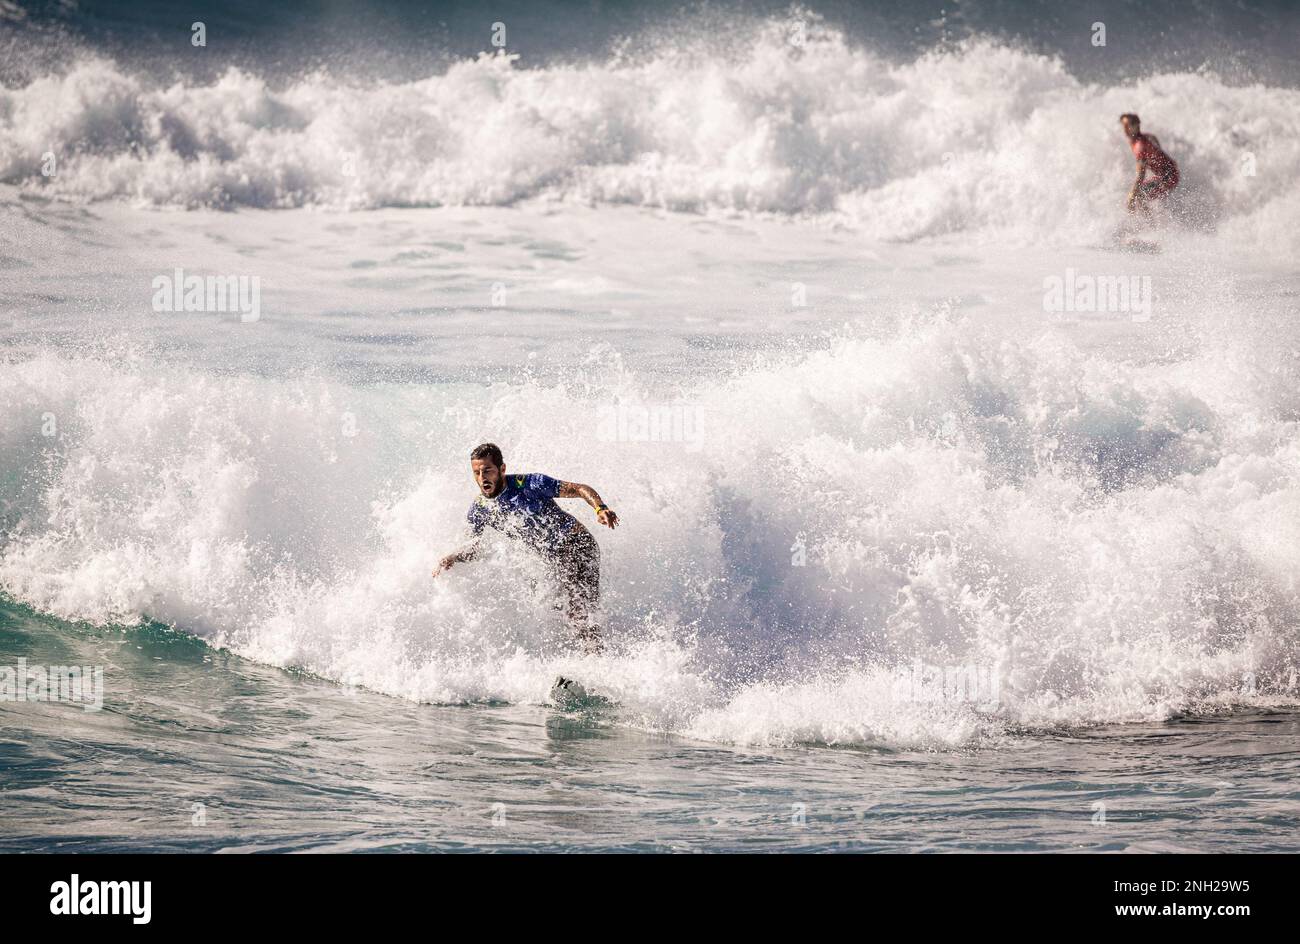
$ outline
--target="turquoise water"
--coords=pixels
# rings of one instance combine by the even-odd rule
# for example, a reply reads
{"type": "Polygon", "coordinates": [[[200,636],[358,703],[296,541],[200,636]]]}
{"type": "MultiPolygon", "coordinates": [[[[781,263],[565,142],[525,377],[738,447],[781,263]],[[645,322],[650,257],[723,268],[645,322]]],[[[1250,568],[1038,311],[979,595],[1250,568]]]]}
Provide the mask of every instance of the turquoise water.
{"type": "Polygon", "coordinates": [[[122,630],[67,624],[7,603],[0,610],[0,665],[25,655],[31,664],[104,664],[105,706],[95,713],[70,704],[0,702],[0,851],[453,851],[457,850],[794,851],[1300,851],[1300,714],[1264,710],[1021,738],[995,749],[931,753],[859,748],[737,749],[621,727],[618,712],[567,715],[540,705],[438,706],[381,696],[247,661],[159,625],[122,630]]]}

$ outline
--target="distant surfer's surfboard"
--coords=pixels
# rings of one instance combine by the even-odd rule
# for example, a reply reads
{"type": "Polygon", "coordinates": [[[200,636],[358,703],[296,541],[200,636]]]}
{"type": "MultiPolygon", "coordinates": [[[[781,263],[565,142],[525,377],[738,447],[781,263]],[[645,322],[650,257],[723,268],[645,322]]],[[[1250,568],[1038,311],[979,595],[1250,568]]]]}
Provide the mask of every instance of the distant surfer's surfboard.
{"type": "Polygon", "coordinates": [[[1113,239],[1110,243],[1094,244],[1095,249],[1108,252],[1119,252],[1137,254],[1158,254],[1162,252],[1162,247],[1154,241],[1130,237],[1113,239]]]}
{"type": "Polygon", "coordinates": [[[1115,230],[1108,243],[1100,247],[1107,250],[1137,253],[1161,253],[1161,246],[1153,240],[1138,235],[1139,230],[1130,225],[1122,225],[1115,230]]]}
{"type": "Polygon", "coordinates": [[[1140,253],[1160,253],[1161,249],[1160,245],[1154,241],[1133,237],[1129,237],[1119,241],[1117,248],[1122,251],[1140,253]]]}

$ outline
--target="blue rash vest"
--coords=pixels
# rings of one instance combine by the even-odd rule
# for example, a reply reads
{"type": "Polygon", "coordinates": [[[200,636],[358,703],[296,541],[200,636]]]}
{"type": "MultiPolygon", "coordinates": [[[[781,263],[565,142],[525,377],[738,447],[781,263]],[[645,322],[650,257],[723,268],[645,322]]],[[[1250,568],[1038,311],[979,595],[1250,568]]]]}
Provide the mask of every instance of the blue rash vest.
{"type": "Polygon", "coordinates": [[[491,527],[513,537],[520,537],[531,546],[542,551],[552,550],[572,533],[578,519],[559,508],[554,500],[561,488],[561,481],[539,473],[507,474],[502,492],[490,500],[480,494],[467,512],[467,520],[475,536],[480,536],[485,527],[491,527]]]}

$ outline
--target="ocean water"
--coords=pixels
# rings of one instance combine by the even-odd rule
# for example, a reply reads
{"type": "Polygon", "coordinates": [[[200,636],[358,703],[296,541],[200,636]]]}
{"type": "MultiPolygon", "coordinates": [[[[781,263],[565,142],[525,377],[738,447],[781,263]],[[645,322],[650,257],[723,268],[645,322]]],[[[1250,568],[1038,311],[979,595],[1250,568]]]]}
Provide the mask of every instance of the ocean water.
{"type": "Polygon", "coordinates": [[[1300,649],[1300,97],[1278,7],[1246,5],[1134,51],[1115,6],[1113,54],[1029,4],[971,4],[957,21],[860,6],[652,12],[620,6],[499,14],[513,39],[498,50],[477,13],[452,5],[427,48],[381,18],[319,42],[258,10],[230,4],[200,49],[157,8],[4,4],[0,111],[0,849],[407,849],[1296,851],[1300,649]],[[474,489],[465,458],[484,439],[501,444],[510,467],[593,484],[624,521],[601,541],[607,654],[574,653],[537,562],[504,542],[433,581],[430,568],[459,542],[474,489]],[[1134,110],[1180,164],[1184,181],[1146,235],[1159,252],[1126,252],[1115,237],[1133,167],[1115,116],[1134,110]],[[6,678],[54,664],[101,668],[97,707],[4,696],[6,678]],[[257,279],[256,305],[170,311],[168,282],[191,275],[257,279]],[[547,703],[557,673],[579,678],[594,697],[578,711],[547,703]],[[1078,293],[1123,280],[1124,297],[1078,293]]]}
{"type": "Polygon", "coordinates": [[[431,707],[266,666],[212,648],[186,633],[153,624],[126,633],[64,622],[6,605],[1,641],[38,659],[103,663],[117,682],[100,713],[72,705],[9,705],[5,709],[3,850],[8,851],[575,851],[841,851],[1294,852],[1297,718],[1293,712],[1249,708],[1151,723],[1061,730],[1010,739],[997,750],[918,751],[882,745],[761,749],[640,731],[598,711],[567,715],[526,704],[431,707]]]}

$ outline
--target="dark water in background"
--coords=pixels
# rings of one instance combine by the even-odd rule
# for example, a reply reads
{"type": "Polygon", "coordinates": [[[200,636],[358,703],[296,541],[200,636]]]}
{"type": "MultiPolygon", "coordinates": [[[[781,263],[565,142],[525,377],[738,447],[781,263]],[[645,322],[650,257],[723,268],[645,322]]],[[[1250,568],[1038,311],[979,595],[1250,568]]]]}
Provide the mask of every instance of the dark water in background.
{"type": "Polygon", "coordinates": [[[466,851],[470,850],[741,851],[823,851],[1294,852],[1300,850],[1300,714],[1264,710],[1024,739],[997,751],[928,753],[817,747],[755,751],[656,736],[614,726],[598,713],[566,714],[538,705],[450,707],[418,705],[260,666],[161,626],[125,631],[65,624],[9,604],[0,604],[0,665],[24,653],[31,664],[105,664],[105,708],[93,713],[69,704],[0,703],[0,851],[466,851]]]}
{"type": "Polygon", "coordinates": [[[1227,81],[1295,84],[1300,8],[1289,0],[1251,0],[1234,4],[1207,0],[1101,0],[1082,5],[1048,0],[925,0],[903,3],[832,0],[798,4],[770,0],[702,3],[625,0],[475,2],[319,2],[271,4],[249,0],[207,4],[201,14],[165,1],[123,3],[105,0],[75,3],[17,1],[0,23],[0,37],[23,42],[5,52],[0,78],[8,82],[42,71],[49,62],[80,48],[97,50],[148,73],[210,79],[232,64],[265,75],[295,75],[317,69],[384,80],[409,79],[441,71],[448,62],[492,50],[492,24],[506,23],[508,51],[520,54],[526,66],[571,59],[605,58],[614,50],[634,57],[662,43],[704,42],[724,57],[731,42],[772,17],[818,19],[869,49],[908,58],[934,46],[983,35],[1061,57],[1071,72],[1084,80],[1113,82],[1160,71],[1217,70],[1227,81]],[[206,23],[209,41],[204,49],[190,45],[190,25],[198,19],[206,23]],[[1106,25],[1105,49],[1092,46],[1093,23],[1106,25]]]}

